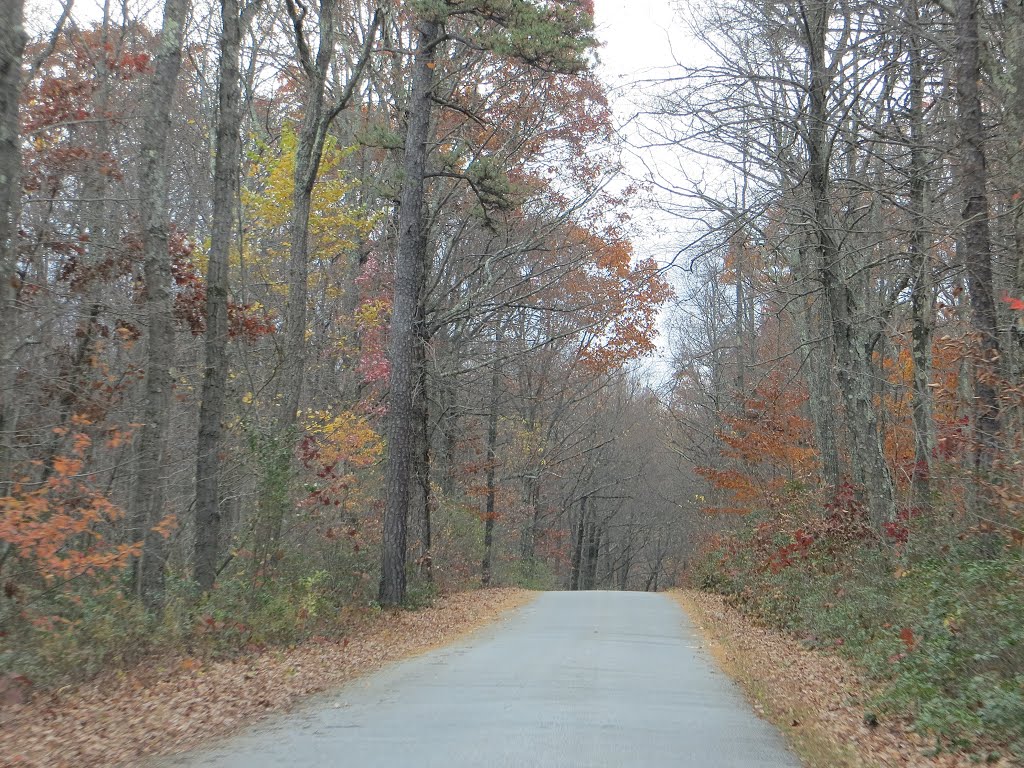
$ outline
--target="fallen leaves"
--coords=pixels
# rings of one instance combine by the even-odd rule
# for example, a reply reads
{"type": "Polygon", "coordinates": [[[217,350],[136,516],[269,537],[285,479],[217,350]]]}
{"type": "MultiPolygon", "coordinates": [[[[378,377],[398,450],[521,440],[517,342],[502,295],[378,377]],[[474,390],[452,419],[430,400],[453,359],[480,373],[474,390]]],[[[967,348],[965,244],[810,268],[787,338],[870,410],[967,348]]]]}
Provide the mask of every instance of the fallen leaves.
{"type": "MultiPolygon", "coordinates": [[[[787,634],[757,624],[727,604],[721,596],[694,591],[672,593],[701,632],[719,665],[740,683],[751,698],[755,709],[779,726],[802,759],[812,768],[957,768],[976,765],[978,759],[965,754],[947,753],[931,756],[924,754],[935,744],[914,732],[908,722],[890,718],[882,719],[866,708],[872,692],[848,661],[809,649],[787,634]]],[[[911,629],[903,629],[900,637],[908,646],[915,640],[911,629]]],[[[988,763],[997,766],[1013,765],[1004,759],[988,763]]]]}
{"type": "Polygon", "coordinates": [[[271,650],[229,661],[209,662],[187,657],[160,659],[127,672],[110,673],[86,685],[37,695],[30,701],[0,709],[0,766],[86,768],[115,765],[137,765],[143,757],[174,753],[253,722],[268,713],[284,711],[304,697],[332,688],[393,661],[438,647],[499,618],[503,612],[529,602],[533,593],[512,589],[491,589],[456,594],[439,599],[433,607],[416,611],[384,612],[360,625],[345,637],[315,639],[292,648],[271,650]]]}

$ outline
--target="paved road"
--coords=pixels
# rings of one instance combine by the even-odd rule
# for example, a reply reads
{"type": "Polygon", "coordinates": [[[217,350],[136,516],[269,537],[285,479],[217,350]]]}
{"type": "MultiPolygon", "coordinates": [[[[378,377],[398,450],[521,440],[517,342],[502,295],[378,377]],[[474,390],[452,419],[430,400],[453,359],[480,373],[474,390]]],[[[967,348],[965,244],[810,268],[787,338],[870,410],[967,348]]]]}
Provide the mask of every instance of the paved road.
{"type": "Polygon", "coordinates": [[[754,715],[734,685],[716,669],[681,610],[665,595],[638,593],[545,593],[517,614],[464,642],[394,666],[313,701],[294,714],[273,719],[211,749],[163,761],[162,766],[257,768],[265,766],[320,767],[509,768],[551,767],[798,768],[798,761],[786,750],[777,731],[754,715]]]}

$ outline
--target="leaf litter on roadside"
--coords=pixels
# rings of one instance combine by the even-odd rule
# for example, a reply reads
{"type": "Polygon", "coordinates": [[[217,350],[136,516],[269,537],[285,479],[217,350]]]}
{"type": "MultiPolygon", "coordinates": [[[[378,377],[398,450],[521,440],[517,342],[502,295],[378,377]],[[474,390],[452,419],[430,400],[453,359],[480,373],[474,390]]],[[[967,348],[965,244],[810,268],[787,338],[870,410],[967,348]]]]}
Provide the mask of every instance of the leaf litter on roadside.
{"type": "MultiPolygon", "coordinates": [[[[891,717],[881,717],[869,707],[873,691],[846,659],[808,648],[789,634],[759,625],[716,594],[687,590],[672,593],[705,638],[714,659],[741,684],[759,714],[776,723],[809,768],[963,768],[986,762],[975,755],[934,750],[935,742],[915,732],[908,721],[891,717]]],[[[1006,758],[994,758],[986,763],[1001,768],[1016,765],[1006,758]]],[[[915,640],[909,630],[901,635],[905,645],[915,640]]]]}
{"type": "Polygon", "coordinates": [[[251,723],[268,713],[284,711],[305,697],[319,693],[392,662],[437,647],[481,627],[531,599],[532,593],[515,589],[490,589],[459,593],[438,599],[433,607],[412,611],[383,612],[342,638],[315,638],[294,647],[271,649],[227,661],[212,662],[188,657],[153,659],[149,664],[126,671],[110,672],[86,684],[43,693],[0,710],[0,767],[83,768],[138,764],[144,757],[178,752],[251,723]]]}

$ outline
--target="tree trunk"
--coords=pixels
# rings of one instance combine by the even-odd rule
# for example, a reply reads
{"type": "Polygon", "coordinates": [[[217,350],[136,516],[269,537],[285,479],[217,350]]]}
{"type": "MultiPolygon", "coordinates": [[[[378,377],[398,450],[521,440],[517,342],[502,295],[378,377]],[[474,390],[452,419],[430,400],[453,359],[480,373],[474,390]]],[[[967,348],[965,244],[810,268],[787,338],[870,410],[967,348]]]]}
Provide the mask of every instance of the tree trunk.
{"type": "Polygon", "coordinates": [[[866,496],[873,524],[878,530],[895,515],[895,494],[892,478],[883,452],[872,388],[874,373],[870,332],[864,328],[864,318],[856,316],[857,305],[847,278],[842,272],[842,251],[835,237],[832,208],[829,192],[828,84],[831,74],[825,60],[829,10],[827,2],[814,2],[811,7],[804,7],[811,80],[807,128],[808,180],[813,201],[813,228],[821,278],[831,318],[839,384],[845,404],[847,421],[853,441],[854,475],[866,496]]]}
{"type": "MultiPolygon", "coordinates": [[[[1024,84],[1024,4],[1009,2],[1002,7],[1005,17],[1005,57],[1006,73],[1001,82],[1001,88],[1006,107],[1004,114],[1004,124],[1009,135],[1009,165],[1014,186],[1010,191],[1015,253],[1015,270],[1013,282],[1013,297],[1024,298],[1024,84]]],[[[1019,385],[1024,378],[1024,316],[1015,311],[1010,330],[1013,341],[1015,362],[1013,373],[1013,383],[1019,385]]],[[[1003,428],[1008,433],[1020,433],[1024,419],[1024,407],[1017,405],[1016,424],[1011,428],[1005,424],[1003,428]]]]}
{"type": "Polygon", "coordinates": [[[202,592],[212,589],[216,576],[221,524],[219,489],[220,459],[228,368],[228,333],[229,258],[234,232],[241,149],[240,127],[241,121],[240,48],[243,25],[238,0],[221,0],[222,29],[218,84],[219,107],[216,134],[211,242],[208,261],[205,348],[205,364],[198,432],[193,577],[202,592]]]}
{"type": "Polygon", "coordinates": [[[579,590],[581,585],[582,562],[584,553],[584,543],[589,522],[588,511],[588,497],[584,496],[580,503],[580,515],[574,533],[574,542],[571,560],[569,590],[574,591],[579,590]]]}
{"type": "MultiPolygon", "coordinates": [[[[532,474],[527,474],[523,479],[522,499],[528,515],[524,525],[521,547],[521,555],[523,560],[528,563],[532,563],[536,557],[536,547],[539,534],[540,514],[539,508],[540,500],[540,487],[539,478],[532,474]]],[[[531,471],[539,472],[539,467],[531,471]]],[[[532,424],[528,427],[532,433],[532,424]]]]}
{"type": "Polygon", "coordinates": [[[794,311],[795,322],[805,354],[806,379],[808,390],[808,403],[820,465],[820,481],[834,495],[842,481],[842,468],[838,447],[839,439],[832,368],[833,347],[825,300],[811,289],[816,277],[814,260],[809,257],[808,248],[801,246],[793,251],[792,265],[800,281],[801,289],[805,294],[794,311]]]}
{"type": "Polygon", "coordinates": [[[980,338],[980,357],[976,384],[977,436],[981,449],[980,456],[985,463],[990,462],[999,440],[1000,424],[1000,407],[996,392],[995,379],[1000,351],[993,287],[985,147],[985,130],[980,92],[981,72],[977,0],[954,0],[956,35],[956,89],[960,135],[960,165],[958,178],[963,194],[963,262],[966,268],[972,311],[972,322],[980,338]]]}
{"type": "Polygon", "coordinates": [[[584,562],[581,588],[585,590],[595,590],[603,528],[596,519],[591,522],[587,536],[587,542],[584,557],[584,562]]]}
{"type": "Polygon", "coordinates": [[[142,425],[137,446],[137,463],[131,518],[136,523],[133,535],[142,537],[144,546],[137,588],[146,607],[158,611],[163,604],[165,557],[165,538],[151,530],[163,517],[166,472],[165,455],[170,421],[173,381],[171,371],[174,361],[174,328],[171,262],[169,248],[168,178],[170,170],[168,159],[168,139],[171,111],[180,68],[185,24],[190,0],[165,0],[162,27],[140,144],[140,178],[144,180],[141,199],[141,211],[148,334],[142,425]]]}
{"type": "Polygon", "coordinates": [[[308,235],[312,195],[321,162],[328,127],[325,117],[325,89],[329,66],[334,52],[334,25],[333,20],[334,0],[321,0],[319,26],[320,40],[315,61],[306,61],[306,90],[303,102],[304,111],[297,139],[293,179],[292,209],[289,224],[288,294],[285,312],[285,356],[282,362],[283,386],[283,403],[278,422],[278,434],[284,434],[292,429],[300,403],[306,360],[306,342],[308,290],[308,235]]]}
{"type": "MultiPolygon", "coordinates": [[[[1009,192],[1012,203],[1012,214],[1015,255],[1015,270],[1013,282],[1013,295],[1017,298],[1024,298],[1024,4],[1010,2],[1003,5],[1005,37],[1005,58],[1006,72],[1000,83],[1005,106],[1003,122],[1008,133],[1009,145],[1009,165],[1014,186],[1009,192]]],[[[1014,383],[1019,384],[1024,378],[1024,315],[1014,312],[1014,321],[1011,325],[1011,337],[1014,341],[1016,362],[1014,370],[1014,383]]],[[[1018,422],[1024,417],[1020,412],[1024,409],[1018,406],[1018,422]]],[[[1012,431],[1017,433],[1021,429],[1019,422],[1012,431]]]]}
{"type": "Polygon", "coordinates": [[[302,23],[305,15],[290,2],[286,6],[294,27],[295,39],[306,84],[295,152],[291,209],[288,228],[289,251],[280,384],[281,403],[267,441],[259,494],[259,514],[254,536],[255,562],[257,569],[264,569],[271,562],[276,551],[289,501],[293,435],[301,401],[307,355],[308,253],[309,225],[313,191],[320,166],[327,129],[324,102],[326,82],[334,48],[333,0],[321,0],[319,21],[320,39],[316,57],[312,60],[302,23]]]}
{"type": "Polygon", "coordinates": [[[915,430],[915,463],[912,476],[915,503],[924,508],[930,507],[932,456],[935,444],[930,383],[934,316],[934,293],[931,267],[928,252],[927,209],[927,160],[924,142],[924,69],[918,0],[911,0],[908,15],[911,89],[910,94],[910,224],[909,249],[912,273],[911,290],[913,385],[912,413],[915,430]]]}
{"type": "Polygon", "coordinates": [[[628,589],[629,577],[632,565],[632,548],[633,544],[632,537],[632,530],[630,529],[626,543],[623,550],[622,559],[617,572],[617,582],[619,591],[625,591],[628,589]]]}
{"type": "Polygon", "coordinates": [[[423,214],[427,151],[430,129],[435,49],[439,26],[435,21],[421,20],[417,26],[417,47],[413,69],[403,167],[404,174],[399,215],[399,233],[388,349],[390,366],[387,432],[388,455],[385,468],[385,503],[379,600],[382,605],[398,605],[404,600],[406,587],[405,561],[410,489],[415,445],[415,397],[419,376],[415,346],[418,342],[416,323],[426,272],[423,231],[423,214]]]}
{"type": "Polygon", "coordinates": [[[483,586],[490,586],[492,575],[493,541],[496,513],[496,448],[498,432],[498,402],[500,390],[500,367],[498,362],[501,346],[501,335],[498,331],[495,340],[495,358],[492,372],[487,435],[487,461],[486,484],[487,488],[484,521],[484,551],[481,568],[481,582],[483,586]]]}
{"type": "Polygon", "coordinates": [[[429,582],[433,577],[431,552],[432,536],[431,522],[432,502],[431,477],[431,445],[429,415],[428,379],[425,361],[425,353],[428,340],[422,336],[423,325],[421,320],[419,326],[421,330],[420,341],[417,345],[419,374],[419,383],[415,399],[416,411],[415,424],[416,428],[414,458],[413,486],[411,490],[414,513],[414,536],[412,554],[419,576],[429,582]]]}
{"type": "Polygon", "coordinates": [[[18,367],[16,359],[18,335],[14,332],[17,327],[17,304],[20,279],[18,271],[21,186],[21,166],[19,112],[22,57],[27,38],[24,28],[23,0],[3,0],[0,4],[0,323],[5,331],[0,336],[0,463],[0,495],[8,494],[12,475],[17,413],[14,395],[18,367]]]}

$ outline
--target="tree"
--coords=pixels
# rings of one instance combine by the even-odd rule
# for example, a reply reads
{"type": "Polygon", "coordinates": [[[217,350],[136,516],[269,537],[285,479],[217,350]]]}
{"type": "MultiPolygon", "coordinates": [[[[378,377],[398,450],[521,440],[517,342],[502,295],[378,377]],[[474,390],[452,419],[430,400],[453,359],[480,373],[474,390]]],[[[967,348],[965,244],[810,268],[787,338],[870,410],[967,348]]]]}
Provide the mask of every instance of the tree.
{"type": "Polygon", "coordinates": [[[988,177],[985,150],[985,129],[979,83],[982,79],[981,60],[981,41],[978,22],[978,4],[973,0],[954,0],[955,41],[957,58],[955,75],[959,129],[959,151],[960,157],[959,180],[963,190],[963,262],[967,271],[972,312],[972,321],[980,339],[979,375],[975,384],[977,393],[977,429],[983,450],[981,456],[987,464],[1000,436],[1000,408],[993,379],[1000,356],[1000,347],[994,295],[987,185],[988,177]]]}
{"type": "Polygon", "coordinates": [[[416,18],[416,48],[410,89],[403,161],[404,173],[398,223],[399,230],[388,354],[391,368],[388,425],[387,489],[379,601],[387,606],[400,603],[405,595],[406,534],[414,445],[414,426],[418,380],[416,349],[418,307],[424,292],[426,238],[423,229],[423,204],[432,113],[436,49],[445,39],[448,31],[459,41],[456,27],[446,31],[446,25],[465,23],[469,29],[478,24],[484,25],[476,34],[477,44],[501,54],[519,58],[536,67],[572,72],[584,66],[583,55],[592,44],[589,32],[592,22],[589,14],[574,6],[557,4],[551,14],[525,0],[510,3],[452,4],[425,3],[416,18]]]}
{"type": "Polygon", "coordinates": [[[174,362],[174,304],[172,292],[172,264],[168,202],[169,151],[168,136],[171,114],[181,61],[186,19],[190,4],[188,0],[165,0],[162,28],[155,59],[140,147],[140,169],[148,184],[144,187],[140,209],[148,328],[144,407],[136,457],[137,466],[131,512],[133,535],[144,540],[141,563],[137,567],[136,586],[145,604],[152,609],[159,608],[163,601],[165,566],[165,537],[151,532],[163,518],[166,445],[168,438],[173,382],[172,369],[174,362]]]}
{"type": "MultiPolygon", "coordinates": [[[[22,0],[5,0],[0,10],[0,296],[0,322],[9,330],[16,328],[18,283],[18,236],[21,186],[21,160],[18,111],[21,90],[22,56],[27,39],[24,28],[22,0]]],[[[18,367],[14,358],[16,335],[6,332],[0,345],[0,391],[3,395],[3,402],[0,406],[0,489],[6,490],[11,471],[15,424],[15,413],[12,396],[18,367]]]]}
{"type": "Polygon", "coordinates": [[[221,17],[220,61],[218,69],[218,102],[213,198],[213,221],[206,282],[205,362],[199,419],[196,474],[195,531],[193,578],[203,592],[212,589],[218,571],[221,519],[219,488],[220,455],[228,365],[227,354],[228,335],[229,261],[235,226],[240,168],[241,138],[241,91],[239,67],[241,37],[259,6],[256,0],[241,9],[238,0],[221,0],[221,17]]]}

